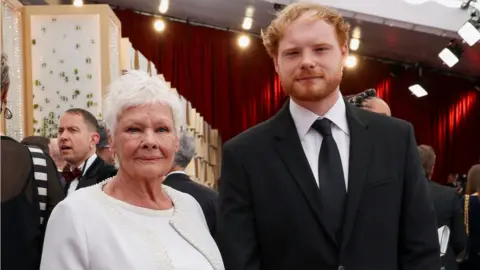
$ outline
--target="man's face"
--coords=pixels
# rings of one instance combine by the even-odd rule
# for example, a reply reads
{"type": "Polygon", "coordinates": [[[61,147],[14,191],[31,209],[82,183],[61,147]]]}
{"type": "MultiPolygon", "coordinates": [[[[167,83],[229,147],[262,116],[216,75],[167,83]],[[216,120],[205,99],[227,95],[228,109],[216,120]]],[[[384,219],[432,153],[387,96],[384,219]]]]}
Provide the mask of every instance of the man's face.
{"type": "Polygon", "coordinates": [[[325,21],[312,18],[312,14],[306,13],[285,29],[283,37],[279,42],[278,53],[277,57],[274,61],[276,70],[279,75],[283,88],[287,95],[291,96],[294,100],[308,102],[321,100],[328,96],[336,90],[341,82],[343,65],[348,55],[348,50],[345,44],[340,47],[334,27],[326,23],[325,21]]]}
{"type": "Polygon", "coordinates": [[[65,113],[60,119],[60,123],[58,133],[58,143],[61,155],[70,165],[78,166],[89,157],[99,140],[99,136],[97,132],[92,130],[92,128],[88,126],[82,115],[74,113],[65,113]]]}

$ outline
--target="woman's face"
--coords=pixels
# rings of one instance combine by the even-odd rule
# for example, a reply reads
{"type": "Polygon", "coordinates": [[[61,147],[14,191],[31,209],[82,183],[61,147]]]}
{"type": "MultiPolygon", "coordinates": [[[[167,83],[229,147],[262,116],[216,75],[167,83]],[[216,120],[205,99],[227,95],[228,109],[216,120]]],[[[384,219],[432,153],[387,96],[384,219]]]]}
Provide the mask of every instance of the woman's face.
{"type": "Polygon", "coordinates": [[[152,179],[163,178],[170,170],[172,166],[175,154],[178,149],[179,141],[174,126],[173,117],[171,108],[167,105],[157,103],[143,106],[132,107],[124,110],[118,118],[116,127],[112,139],[112,148],[118,157],[120,168],[123,172],[137,179],[144,179],[148,180],[152,179]]]}

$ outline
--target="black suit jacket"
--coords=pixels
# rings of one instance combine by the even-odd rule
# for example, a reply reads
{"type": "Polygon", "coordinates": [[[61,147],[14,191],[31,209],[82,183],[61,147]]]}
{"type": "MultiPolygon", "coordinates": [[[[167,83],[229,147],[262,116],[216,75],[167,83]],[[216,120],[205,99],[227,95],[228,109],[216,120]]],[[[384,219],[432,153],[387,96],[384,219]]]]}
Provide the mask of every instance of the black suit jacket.
{"type": "Polygon", "coordinates": [[[191,180],[188,175],[181,173],[173,173],[168,175],[163,183],[164,184],[173,188],[177,190],[188,194],[195,198],[201,207],[205,216],[207,224],[213,237],[215,235],[216,223],[217,216],[218,196],[217,192],[191,180]]]}
{"type": "Polygon", "coordinates": [[[459,196],[457,194],[454,188],[443,186],[432,181],[429,182],[430,193],[433,199],[437,220],[437,227],[448,226],[451,230],[448,250],[442,260],[446,270],[455,270],[459,269],[456,259],[457,255],[466,247],[466,231],[464,223],[462,210],[459,196]]]}
{"type": "Polygon", "coordinates": [[[307,270],[314,269],[331,270],[335,269],[370,270],[440,270],[440,255],[434,209],[420,163],[412,126],[404,121],[365,111],[346,104],[346,110],[350,136],[349,177],[342,242],[338,243],[324,227],[327,216],[322,215],[318,188],[301,145],[287,102],[280,112],[271,119],[250,129],[224,144],[219,199],[219,216],[217,240],[227,270],[307,270]]]}
{"type": "MultiPolygon", "coordinates": [[[[97,184],[108,178],[115,176],[117,173],[117,169],[113,166],[104,162],[101,158],[97,156],[96,158],[79,181],[76,190],[97,184]]],[[[65,190],[67,194],[71,183],[65,184],[65,190]]]]}

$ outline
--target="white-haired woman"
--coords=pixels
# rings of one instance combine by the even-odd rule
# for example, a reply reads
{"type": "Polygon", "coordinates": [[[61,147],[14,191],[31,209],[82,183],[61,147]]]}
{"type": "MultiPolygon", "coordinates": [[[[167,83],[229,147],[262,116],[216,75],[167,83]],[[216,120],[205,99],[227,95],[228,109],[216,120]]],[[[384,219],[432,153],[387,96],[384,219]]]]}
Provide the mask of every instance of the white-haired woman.
{"type": "Polygon", "coordinates": [[[143,72],[133,71],[124,75],[112,84],[104,101],[104,117],[111,136],[111,148],[115,152],[119,165],[118,175],[94,186],[77,191],[55,208],[48,223],[41,264],[41,270],[132,270],[181,269],[201,270],[224,269],[220,253],[208,230],[202,210],[198,204],[191,196],[162,185],[162,181],[172,166],[175,153],[178,147],[178,134],[180,127],[180,109],[179,100],[164,82],[143,72]]]}

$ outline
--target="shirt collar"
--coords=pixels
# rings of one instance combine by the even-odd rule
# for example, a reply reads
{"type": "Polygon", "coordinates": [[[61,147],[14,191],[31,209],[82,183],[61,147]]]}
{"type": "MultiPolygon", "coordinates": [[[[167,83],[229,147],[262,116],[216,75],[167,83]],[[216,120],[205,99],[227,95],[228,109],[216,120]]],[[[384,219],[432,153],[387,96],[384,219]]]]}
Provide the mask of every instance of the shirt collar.
{"type": "Polygon", "coordinates": [[[169,175],[176,174],[181,174],[188,175],[183,171],[173,171],[167,174],[167,178],[169,175]]]}
{"type": "Polygon", "coordinates": [[[347,119],[346,114],[346,107],[345,102],[340,92],[338,90],[338,98],[336,102],[333,106],[324,116],[320,116],[294,102],[291,98],[289,102],[289,107],[291,115],[295,124],[300,139],[302,140],[307,133],[310,129],[313,123],[318,119],[327,118],[341,130],[346,134],[349,135],[349,131],[347,119]]]}
{"type": "Polygon", "coordinates": [[[86,172],[93,163],[97,157],[97,156],[98,155],[94,154],[91,156],[85,161],[81,164],[79,165],[78,169],[83,172],[83,174],[84,176],[86,172]],[[86,166],[85,170],[83,170],[83,167],[86,166]]]}

